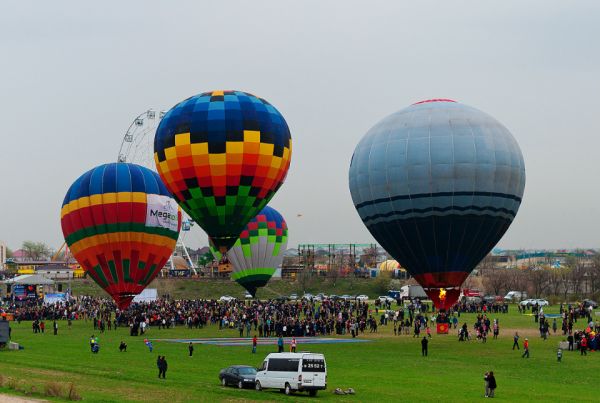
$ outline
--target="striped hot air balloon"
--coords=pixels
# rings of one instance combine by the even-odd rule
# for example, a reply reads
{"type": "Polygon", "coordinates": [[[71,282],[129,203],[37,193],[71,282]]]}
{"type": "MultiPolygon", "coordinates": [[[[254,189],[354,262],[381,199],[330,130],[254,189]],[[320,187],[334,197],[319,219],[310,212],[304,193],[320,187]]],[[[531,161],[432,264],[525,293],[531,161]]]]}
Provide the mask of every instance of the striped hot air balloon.
{"type": "Polygon", "coordinates": [[[121,310],[126,308],[134,297],[142,291],[158,274],[175,248],[181,225],[181,211],[157,174],[144,167],[127,163],[111,163],[96,167],[85,173],[72,184],[67,193],[61,209],[61,225],[65,239],[73,255],[84,269],[115,301],[121,310]]]}
{"type": "MultiPolygon", "coordinates": [[[[233,267],[232,279],[239,283],[254,297],[258,288],[265,286],[283,261],[283,255],[286,251],[288,232],[287,225],[281,214],[267,205],[260,213],[249,222],[241,233],[233,246],[226,254],[227,258],[233,267]]],[[[211,245],[211,250],[217,260],[223,257],[215,247],[211,245]]]]}

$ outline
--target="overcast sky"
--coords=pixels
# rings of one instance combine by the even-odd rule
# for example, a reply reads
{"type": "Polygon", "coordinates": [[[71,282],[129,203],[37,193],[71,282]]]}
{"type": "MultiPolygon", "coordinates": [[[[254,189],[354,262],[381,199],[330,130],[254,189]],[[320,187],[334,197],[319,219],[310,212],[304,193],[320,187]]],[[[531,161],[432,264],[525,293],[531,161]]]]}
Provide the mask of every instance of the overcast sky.
{"type": "MultiPolygon", "coordinates": [[[[126,128],[135,116],[148,108],[165,109],[194,94],[215,89],[240,89],[268,99],[285,117],[293,134],[293,156],[288,178],[270,204],[284,215],[290,229],[290,248],[304,242],[373,242],[355,211],[348,188],[348,167],[355,146],[368,129],[382,118],[414,102],[430,98],[451,98],[490,113],[511,131],[520,145],[526,162],[527,181],[523,202],[517,218],[498,246],[508,248],[549,248],[600,247],[600,100],[600,1],[583,1],[259,1],[203,1],[3,2],[0,18],[0,194],[1,212],[0,239],[16,250],[23,240],[40,240],[58,248],[63,240],[58,214],[66,190],[80,174],[98,164],[115,161],[126,128]]],[[[198,229],[185,236],[188,246],[201,246],[207,242],[204,233],[198,229]]]]}

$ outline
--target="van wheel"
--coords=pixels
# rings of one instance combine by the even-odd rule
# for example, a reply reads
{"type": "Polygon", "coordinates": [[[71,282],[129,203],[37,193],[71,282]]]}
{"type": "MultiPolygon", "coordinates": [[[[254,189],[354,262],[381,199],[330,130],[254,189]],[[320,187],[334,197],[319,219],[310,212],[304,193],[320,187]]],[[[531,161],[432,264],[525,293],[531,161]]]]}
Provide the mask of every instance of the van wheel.
{"type": "Polygon", "coordinates": [[[241,381],[239,381],[237,385],[239,389],[243,389],[243,382],[241,381]]]}
{"type": "Polygon", "coordinates": [[[290,395],[292,394],[292,390],[290,385],[291,384],[287,383],[286,382],[284,392],[286,395],[290,395]]]}
{"type": "Polygon", "coordinates": [[[260,381],[256,381],[255,384],[255,390],[258,391],[262,391],[262,387],[260,383],[260,381]]]}
{"type": "Polygon", "coordinates": [[[221,381],[222,386],[225,387],[226,385],[226,381],[224,377],[223,377],[221,381]]]}
{"type": "Polygon", "coordinates": [[[317,390],[310,390],[309,393],[310,396],[313,397],[317,395],[317,390]]]}

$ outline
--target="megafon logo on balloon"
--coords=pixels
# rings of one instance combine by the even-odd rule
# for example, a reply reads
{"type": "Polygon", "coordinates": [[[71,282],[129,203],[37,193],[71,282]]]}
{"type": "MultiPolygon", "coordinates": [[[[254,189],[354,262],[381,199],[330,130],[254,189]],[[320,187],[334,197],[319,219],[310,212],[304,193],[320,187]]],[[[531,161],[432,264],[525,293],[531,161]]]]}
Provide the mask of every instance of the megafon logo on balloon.
{"type": "Polygon", "coordinates": [[[165,228],[177,232],[178,228],[178,208],[176,203],[168,196],[152,194],[147,194],[147,205],[146,226],[151,227],[156,227],[165,228]]]}

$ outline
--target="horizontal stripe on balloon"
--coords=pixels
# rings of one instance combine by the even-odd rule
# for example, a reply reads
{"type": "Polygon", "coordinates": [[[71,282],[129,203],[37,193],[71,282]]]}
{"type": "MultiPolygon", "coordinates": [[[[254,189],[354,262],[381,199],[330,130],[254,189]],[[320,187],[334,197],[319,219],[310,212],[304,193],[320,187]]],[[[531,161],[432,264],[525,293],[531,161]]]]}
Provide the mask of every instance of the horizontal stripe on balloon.
{"type": "Polygon", "coordinates": [[[168,228],[146,226],[145,224],[135,223],[116,223],[114,224],[96,225],[84,228],[67,235],[65,238],[67,243],[71,245],[76,243],[87,237],[90,237],[107,234],[122,233],[136,233],[156,235],[167,237],[176,241],[180,233],[169,230],[168,228]]]}
{"type": "Polygon", "coordinates": [[[232,273],[231,278],[236,281],[247,277],[259,275],[266,275],[270,277],[275,273],[276,269],[274,268],[254,268],[252,269],[243,270],[241,271],[232,273]]]}
{"type": "Polygon", "coordinates": [[[61,218],[70,212],[75,211],[81,208],[98,205],[126,202],[129,203],[147,203],[147,194],[142,192],[115,192],[113,193],[108,193],[96,194],[89,196],[85,196],[78,199],[69,201],[68,203],[64,204],[61,210],[61,218]]]}
{"type": "Polygon", "coordinates": [[[450,206],[444,208],[434,207],[430,207],[422,209],[409,209],[401,211],[391,211],[387,213],[373,214],[375,215],[361,217],[364,222],[384,218],[403,216],[407,219],[413,218],[417,216],[419,217],[438,216],[443,215],[435,213],[449,213],[444,215],[455,214],[462,215],[466,212],[478,214],[479,213],[505,213],[496,215],[512,219],[516,214],[516,212],[505,208],[499,208],[488,206],[484,207],[476,206],[450,206]]]}
{"type": "Polygon", "coordinates": [[[126,243],[137,244],[141,246],[131,249],[139,249],[157,247],[164,247],[173,249],[176,243],[176,239],[167,236],[136,232],[115,232],[86,237],[70,245],[70,248],[74,255],[81,253],[87,249],[102,247],[113,244],[115,249],[125,249],[126,243]]]}
{"type": "MultiPolygon", "coordinates": [[[[85,229],[89,229],[95,226],[99,226],[116,224],[129,225],[132,223],[145,225],[147,218],[147,203],[115,203],[86,207],[73,211],[63,217],[61,221],[64,233],[69,234],[85,229]]],[[[122,227],[121,230],[125,229],[127,227],[122,227]]]]}
{"type": "Polygon", "coordinates": [[[487,196],[514,200],[520,203],[521,202],[521,198],[515,195],[495,192],[467,191],[460,191],[456,192],[425,193],[408,195],[400,195],[375,199],[359,203],[354,206],[358,209],[366,206],[375,205],[380,203],[397,201],[398,200],[412,200],[426,198],[461,196],[487,196]]]}
{"type": "Polygon", "coordinates": [[[413,276],[418,283],[425,288],[443,288],[460,287],[460,286],[468,276],[470,271],[465,270],[464,272],[462,271],[435,272],[431,273],[414,274],[413,276]]]}

